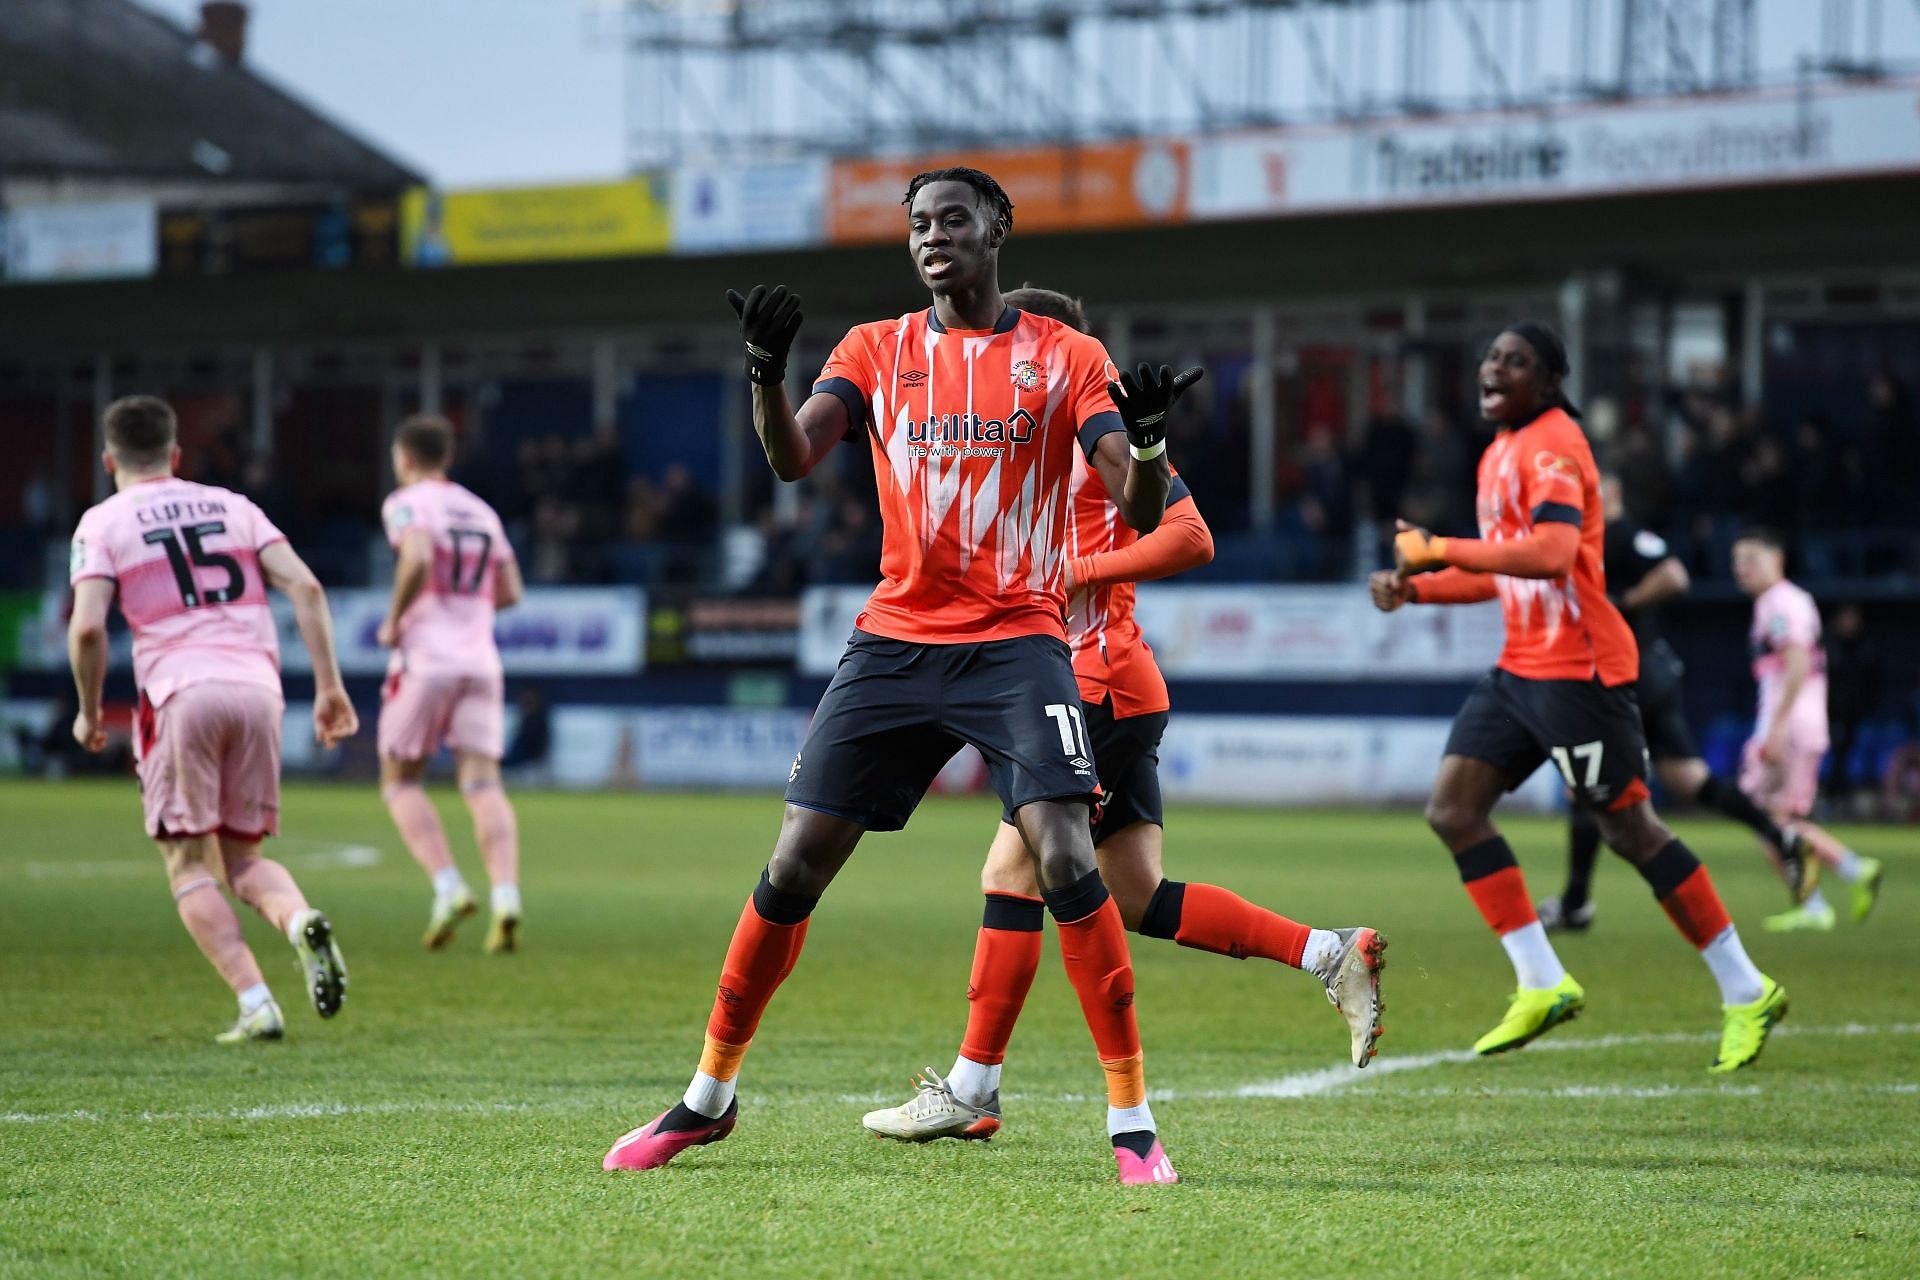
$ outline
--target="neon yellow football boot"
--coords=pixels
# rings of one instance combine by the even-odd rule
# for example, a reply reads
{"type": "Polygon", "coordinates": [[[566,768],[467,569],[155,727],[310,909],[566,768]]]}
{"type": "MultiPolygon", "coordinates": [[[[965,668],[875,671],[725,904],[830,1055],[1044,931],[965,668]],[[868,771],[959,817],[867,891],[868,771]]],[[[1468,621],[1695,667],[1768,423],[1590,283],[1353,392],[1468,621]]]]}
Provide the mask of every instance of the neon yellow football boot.
{"type": "Polygon", "coordinates": [[[1765,918],[1763,923],[1766,931],[1775,933],[1804,931],[1829,932],[1835,928],[1836,914],[1832,906],[1822,898],[1817,898],[1805,904],[1765,918]]]}
{"type": "Polygon", "coordinates": [[[1724,1015],[1723,1036],[1718,1054],[1708,1069],[1711,1074],[1726,1074],[1748,1065],[1759,1056],[1774,1025],[1786,1016],[1789,1006],[1787,992],[1772,979],[1764,976],[1761,998],[1747,1004],[1723,1006],[1724,1015]]]}
{"type": "Polygon", "coordinates": [[[1476,1054],[1487,1055],[1518,1049],[1557,1025],[1573,1020],[1584,1009],[1584,989],[1569,975],[1565,975],[1556,986],[1546,989],[1517,989],[1503,1020],[1474,1044],[1476,1054]]]}
{"type": "Polygon", "coordinates": [[[1856,923],[1864,922],[1870,914],[1877,902],[1884,873],[1884,866],[1880,860],[1862,856],[1860,860],[1861,874],[1851,887],[1851,919],[1856,923]]]}

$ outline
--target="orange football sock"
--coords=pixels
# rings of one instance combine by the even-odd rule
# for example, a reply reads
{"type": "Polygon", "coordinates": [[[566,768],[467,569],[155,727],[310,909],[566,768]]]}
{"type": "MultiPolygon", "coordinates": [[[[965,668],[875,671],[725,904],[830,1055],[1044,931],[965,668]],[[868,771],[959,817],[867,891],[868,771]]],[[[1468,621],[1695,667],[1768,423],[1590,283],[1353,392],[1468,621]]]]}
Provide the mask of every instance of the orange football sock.
{"type": "Polygon", "coordinates": [[[1675,838],[1638,869],[1681,934],[1697,948],[1704,948],[1725,930],[1731,921],[1707,870],[1679,840],[1675,838]]]}
{"type": "Polygon", "coordinates": [[[1490,928],[1502,936],[1536,922],[1538,918],[1521,871],[1505,839],[1497,835],[1453,855],[1464,886],[1490,928]]]}
{"type": "Polygon", "coordinates": [[[1039,968],[1044,914],[1041,899],[1005,894],[988,894],[983,925],[978,934],[967,998],[971,1005],[960,1055],[982,1065],[1001,1065],[1014,1027],[1039,968]]]}
{"type": "Polygon", "coordinates": [[[1299,968],[1311,928],[1260,907],[1219,886],[1200,883],[1185,884],[1179,923],[1175,938],[1180,945],[1237,958],[1260,957],[1299,968]]]}
{"type": "Polygon", "coordinates": [[[733,1076],[772,996],[794,967],[806,936],[808,920],[803,917],[791,923],[773,923],[764,917],[756,903],[767,889],[764,879],[760,891],[745,905],[728,948],[707,1030],[707,1051],[703,1054],[701,1070],[725,1080],[733,1076]],[[709,1057],[726,1070],[718,1070],[708,1064],[709,1057]]]}
{"type": "MultiPolygon", "coordinates": [[[[1134,982],[1123,921],[1116,905],[1102,890],[1100,904],[1092,913],[1074,921],[1058,921],[1063,962],[1079,1000],[1102,1064],[1121,1063],[1139,1058],[1141,1047],[1134,1010],[1134,982]]],[[[1117,1106],[1137,1106],[1136,1102],[1112,1102],[1117,1106]]],[[[1116,1087],[1110,1071],[1109,1093],[1116,1087]]]]}

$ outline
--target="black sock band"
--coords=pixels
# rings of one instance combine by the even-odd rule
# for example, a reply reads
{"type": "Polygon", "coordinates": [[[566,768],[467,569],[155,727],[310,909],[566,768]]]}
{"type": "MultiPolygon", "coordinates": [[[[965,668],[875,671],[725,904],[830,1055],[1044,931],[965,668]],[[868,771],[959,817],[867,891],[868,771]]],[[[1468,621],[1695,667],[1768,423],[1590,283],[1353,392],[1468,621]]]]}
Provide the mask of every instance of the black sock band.
{"type": "Polygon", "coordinates": [[[1567,882],[1561,898],[1563,910],[1570,911],[1585,905],[1590,896],[1592,881],[1601,841],[1598,825],[1590,813],[1584,810],[1575,810],[1569,817],[1569,865],[1567,882]]]}
{"type": "Polygon", "coordinates": [[[982,928],[1018,932],[1039,932],[1043,929],[1045,914],[1043,901],[1008,894],[986,893],[982,928]]]}
{"type": "Polygon", "coordinates": [[[1496,835],[1454,855],[1462,882],[1469,883],[1519,864],[1504,837],[1496,835]]]}
{"type": "Polygon", "coordinates": [[[1099,910],[1110,897],[1096,867],[1071,885],[1057,890],[1041,890],[1047,908],[1059,924],[1071,924],[1087,918],[1099,910]]]}
{"type": "Polygon", "coordinates": [[[1711,774],[1695,797],[1702,803],[1747,826],[1776,849],[1785,849],[1785,837],[1778,825],[1743,792],[1735,785],[1730,784],[1711,774]]]}
{"type": "Polygon", "coordinates": [[[1674,838],[1647,862],[1637,868],[1659,900],[1663,900],[1675,891],[1700,865],[1699,861],[1679,839],[1674,838]]]}
{"type": "Polygon", "coordinates": [[[1183,913],[1185,883],[1171,881],[1163,878],[1147,904],[1138,931],[1144,936],[1170,940],[1176,939],[1183,913]]]}
{"type": "Polygon", "coordinates": [[[769,924],[788,926],[796,925],[807,919],[819,901],[818,895],[809,896],[782,890],[772,886],[768,872],[764,870],[752,896],[752,902],[757,913],[769,924]]]}
{"type": "MultiPolygon", "coordinates": [[[[684,1100],[676,1103],[661,1120],[656,1132],[662,1133],[687,1132],[714,1124],[721,1116],[706,1116],[687,1107],[684,1100]]],[[[722,1116],[728,1112],[737,1110],[737,1099],[728,1105],[722,1116]]]]}
{"type": "Polygon", "coordinates": [[[1151,1131],[1141,1130],[1125,1132],[1111,1136],[1112,1145],[1116,1148],[1125,1148],[1144,1161],[1150,1156],[1157,1136],[1151,1131]]]}

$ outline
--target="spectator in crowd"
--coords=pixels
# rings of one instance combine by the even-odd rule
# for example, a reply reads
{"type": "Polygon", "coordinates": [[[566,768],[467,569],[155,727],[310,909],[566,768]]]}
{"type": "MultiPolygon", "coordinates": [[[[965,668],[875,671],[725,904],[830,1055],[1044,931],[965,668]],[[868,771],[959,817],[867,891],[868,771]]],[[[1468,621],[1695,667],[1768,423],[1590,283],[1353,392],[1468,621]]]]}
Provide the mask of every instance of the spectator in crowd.
{"type": "Polygon", "coordinates": [[[1788,466],[1786,453],[1777,441],[1766,435],[1755,439],[1741,466],[1740,476],[1745,498],[1743,513],[1748,521],[1774,528],[1787,528],[1798,508],[1795,477],[1788,466]]]}
{"type": "Polygon", "coordinates": [[[695,581],[699,576],[707,554],[718,535],[718,508],[713,498],[697,486],[689,467],[674,462],[666,468],[661,481],[658,537],[667,554],[666,575],[669,581],[684,583],[695,581]]]}
{"type": "Polygon", "coordinates": [[[506,770],[539,768],[547,764],[552,745],[551,712],[541,691],[535,685],[523,685],[516,699],[519,721],[513,738],[500,762],[501,768],[506,770]]]}
{"type": "Polygon", "coordinates": [[[1345,460],[1336,445],[1332,432],[1317,432],[1309,435],[1301,452],[1301,517],[1307,528],[1329,546],[1325,550],[1338,550],[1347,544],[1353,532],[1353,485],[1349,478],[1345,460]]]}
{"type": "Polygon", "coordinates": [[[531,581],[543,584],[559,584],[574,580],[572,548],[579,533],[580,522],[577,508],[562,496],[548,493],[535,500],[532,535],[533,553],[528,575],[531,581]]]}
{"type": "Polygon", "coordinates": [[[1673,480],[1663,448],[1648,424],[1637,421],[1628,423],[1622,430],[1615,445],[1614,467],[1621,480],[1629,514],[1640,524],[1655,529],[1666,528],[1672,515],[1673,480]]]}
{"type": "Polygon", "coordinates": [[[1907,386],[1884,372],[1873,380],[1870,391],[1872,414],[1867,443],[1874,464],[1870,473],[1876,492],[1875,513],[1884,525],[1910,528],[1920,525],[1920,505],[1914,498],[1920,491],[1920,429],[1907,386]]]}
{"type": "Polygon", "coordinates": [[[1876,785],[1877,778],[1852,776],[1850,757],[1863,725],[1879,711],[1885,663],[1877,645],[1865,631],[1861,605],[1850,602],[1841,605],[1835,612],[1823,638],[1827,658],[1828,698],[1831,744],[1828,794],[1843,799],[1856,791],[1876,785]]]}
{"type": "Polygon", "coordinates": [[[878,581],[881,546],[881,534],[872,504],[852,496],[844,496],[833,506],[833,522],[819,541],[814,581],[825,583],[869,583],[878,581]]]}
{"type": "Polygon", "coordinates": [[[1365,491],[1367,517],[1390,538],[1395,519],[1403,514],[1407,487],[1413,475],[1420,447],[1419,436],[1396,408],[1388,408],[1370,418],[1354,459],[1354,470],[1365,491]]]}

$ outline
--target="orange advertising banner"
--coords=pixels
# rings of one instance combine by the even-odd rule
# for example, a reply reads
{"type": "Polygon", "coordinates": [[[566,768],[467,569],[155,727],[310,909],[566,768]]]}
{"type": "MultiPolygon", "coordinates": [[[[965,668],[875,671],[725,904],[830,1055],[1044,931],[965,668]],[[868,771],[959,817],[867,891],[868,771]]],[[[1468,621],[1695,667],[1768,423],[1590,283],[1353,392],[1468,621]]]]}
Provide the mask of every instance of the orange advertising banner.
{"type": "Polygon", "coordinates": [[[1171,140],[949,153],[907,158],[857,159],[835,161],[828,186],[828,239],[835,243],[866,243],[905,238],[907,229],[902,197],[912,176],[923,170],[952,166],[972,166],[993,175],[1014,203],[1014,225],[1018,231],[1059,231],[1124,227],[1182,221],[1188,216],[1188,146],[1171,140]]]}

